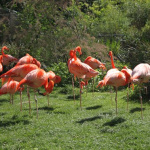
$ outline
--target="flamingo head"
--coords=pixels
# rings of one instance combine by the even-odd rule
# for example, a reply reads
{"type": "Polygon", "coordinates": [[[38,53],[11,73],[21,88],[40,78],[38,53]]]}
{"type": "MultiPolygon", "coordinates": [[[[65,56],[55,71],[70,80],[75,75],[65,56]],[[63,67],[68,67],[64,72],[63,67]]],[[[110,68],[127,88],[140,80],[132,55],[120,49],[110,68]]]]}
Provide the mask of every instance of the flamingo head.
{"type": "Polygon", "coordinates": [[[82,90],[84,85],[85,87],[85,82],[83,81],[81,81],[80,83],[80,87],[82,90]]]}
{"type": "Polygon", "coordinates": [[[9,50],[8,47],[4,46],[1,48],[4,50],[9,50]]]}
{"type": "Polygon", "coordinates": [[[82,53],[81,48],[82,47],[78,46],[75,48],[75,52],[78,51],[80,56],[82,53]]]}
{"type": "Polygon", "coordinates": [[[112,51],[109,51],[109,56],[112,56],[112,51]]]}
{"type": "Polygon", "coordinates": [[[36,65],[40,68],[41,67],[41,63],[34,58],[33,59],[32,63],[36,65]]]}
{"type": "Polygon", "coordinates": [[[57,75],[56,76],[54,83],[58,83],[61,82],[61,77],[57,75]]]}
{"type": "Polygon", "coordinates": [[[127,69],[123,69],[120,71],[124,73],[126,77],[126,81],[129,83],[131,79],[131,76],[130,71],[129,73],[127,69]]]}
{"type": "Polygon", "coordinates": [[[69,54],[70,56],[70,58],[74,58],[74,50],[70,50],[69,54]]]}
{"type": "Polygon", "coordinates": [[[105,64],[101,63],[99,66],[99,68],[103,70],[107,70],[105,66],[105,64]]]}

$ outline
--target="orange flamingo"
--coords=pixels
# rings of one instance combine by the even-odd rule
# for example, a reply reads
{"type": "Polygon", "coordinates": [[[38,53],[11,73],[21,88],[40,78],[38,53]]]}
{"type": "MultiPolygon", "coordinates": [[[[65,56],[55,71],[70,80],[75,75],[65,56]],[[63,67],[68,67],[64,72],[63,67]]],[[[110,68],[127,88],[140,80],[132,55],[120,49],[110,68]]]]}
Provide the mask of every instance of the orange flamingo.
{"type": "MultiPolygon", "coordinates": [[[[85,59],[84,63],[88,64],[90,67],[94,69],[94,70],[99,68],[103,70],[106,70],[105,64],[101,62],[97,59],[94,58],[90,56],[89,56],[85,59]]],[[[94,77],[93,79],[93,94],[94,92],[94,77]]],[[[86,84],[87,86],[87,81],[86,84]]],[[[86,80],[85,79],[85,81],[86,81],[86,80]]]]}
{"type": "MultiPolygon", "coordinates": [[[[18,92],[16,91],[23,92],[21,91],[25,88],[21,88],[21,87],[17,89],[17,87],[19,83],[20,82],[15,81],[11,79],[9,79],[8,82],[7,82],[1,87],[0,91],[0,95],[7,94],[9,93],[10,95],[10,104],[12,102],[13,105],[13,97],[14,93],[18,92]]],[[[21,106],[20,110],[22,110],[22,97],[20,97],[21,106]]]]}
{"type": "Polygon", "coordinates": [[[141,117],[143,120],[143,111],[142,104],[143,106],[142,101],[141,89],[142,83],[146,83],[149,82],[150,76],[150,65],[146,63],[141,63],[139,64],[133,69],[131,79],[131,83],[136,84],[138,84],[140,86],[139,91],[140,98],[141,104],[141,117]]]}
{"type": "Polygon", "coordinates": [[[10,50],[5,46],[3,46],[1,50],[3,60],[2,58],[2,64],[6,66],[11,65],[9,64],[13,62],[17,63],[18,61],[18,59],[10,55],[4,53],[4,50],[10,50]]]}
{"type": "Polygon", "coordinates": [[[116,91],[115,101],[116,103],[116,116],[117,114],[117,95],[118,87],[123,86],[125,86],[127,83],[128,85],[128,83],[130,79],[130,75],[127,71],[126,69],[122,69],[121,71],[115,70],[109,70],[103,79],[104,80],[99,81],[99,82],[97,86],[98,88],[99,86],[102,87],[108,85],[110,85],[114,87],[116,91]]]}
{"type": "Polygon", "coordinates": [[[38,66],[40,69],[41,65],[39,61],[37,61],[37,60],[27,53],[24,57],[20,58],[16,65],[16,66],[24,64],[34,64],[38,66]]]}
{"type": "MultiPolygon", "coordinates": [[[[76,51],[70,51],[70,57],[73,58],[69,65],[69,69],[70,73],[74,74],[74,76],[80,79],[89,78],[89,79],[98,75],[100,73],[98,72],[93,69],[88,65],[84,63],[77,59],[76,55],[76,51]]],[[[81,101],[81,85],[80,88],[80,107],[82,110],[81,101]]]]}
{"type": "MultiPolygon", "coordinates": [[[[6,81],[8,79],[5,79],[5,78],[9,78],[10,77],[15,80],[19,81],[25,77],[29,72],[38,68],[38,66],[33,64],[26,64],[22,65],[16,66],[11,69],[5,73],[0,76],[0,78],[3,78],[4,78],[4,79],[2,79],[2,82],[6,81]]],[[[31,108],[30,97],[29,90],[27,87],[27,91],[29,103],[29,112],[31,115],[31,108]]]]}
{"type": "MultiPolygon", "coordinates": [[[[46,73],[43,69],[37,68],[39,69],[36,69],[28,73],[19,83],[17,88],[19,88],[22,84],[26,84],[35,89],[40,87],[43,86],[45,87],[45,91],[47,91],[43,94],[45,95],[52,92],[54,85],[54,81],[50,80],[48,83],[48,73],[46,73]]],[[[35,97],[37,112],[37,119],[38,117],[38,111],[37,100],[36,95],[35,93],[35,97]]]]}
{"type": "MultiPolygon", "coordinates": [[[[74,52],[76,53],[78,50],[80,56],[82,54],[81,49],[81,48],[82,47],[78,46],[74,49],[76,50],[70,50],[70,54],[71,52],[75,53],[74,52]]],[[[75,97],[74,84],[74,78],[76,77],[73,77],[75,75],[72,74],[72,83],[73,93],[74,100],[75,102],[75,97]]],[[[71,54],[70,57],[67,63],[68,65],[68,69],[69,69],[71,62],[74,61],[74,58],[71,54]]],[[[82,61],[78,58],[77,59],[78,61],[82,61]]]]}
{"type": "Polygon", "coordinates": [[[128,83],[130,80],[131,75],[129,71],[127,69],[123,69],[120,71],[116,68],[114,64],[112,51],[110,51],[109,54],[111,58],[111,61],[112,69],[108,70],[106,74],[103,79],[104,80],[99,81],[98,85],[96,86],[99,87],[99,86],[102,87],[108,85],[110,85],[114,87],[116,92],[115,100],[116,104],[116,116],[117,114],[117,94],[118,88],[119,86],[123,86],[127,84],[128,84],[128,83]]]}

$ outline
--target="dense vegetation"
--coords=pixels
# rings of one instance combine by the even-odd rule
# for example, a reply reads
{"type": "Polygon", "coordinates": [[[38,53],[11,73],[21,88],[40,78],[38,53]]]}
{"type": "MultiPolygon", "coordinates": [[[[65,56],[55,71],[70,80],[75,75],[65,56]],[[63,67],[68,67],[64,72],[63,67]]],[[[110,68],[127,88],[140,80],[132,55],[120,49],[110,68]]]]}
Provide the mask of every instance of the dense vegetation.
{"type": "Polygon", "coordinates": [[[1,20],[1,37],[0,35],[1,45],[9,45],[12,50],[12,54],[19,58],[28,52],[29,53],[48,66],[51,66],[51,63],[66,62],[68,58],[68,51],[73,48],[79,45],[83,48],[83,59],[90,54],[98,58],[103,61],[107,61],[106,56],[108,50],[112,50],[121,62],[128,64],[132,69],[137,64],[141,62],[150,62],[149,58],[150,52],[150,40],[149,36],[150,32],[150,0],[135,0],[137,1],[129,0],[85,0],[87,1],[80,0],[76,1],[62,0],[55,1],[39,0],[30,1],[30,0],[15,1],[7,0],[2,0],[0,3],[1,8],[10,14],[9,17],[3,16],[1,20]],[[102,44],[106,45],[108,47],[103,46],[102,44]]]}

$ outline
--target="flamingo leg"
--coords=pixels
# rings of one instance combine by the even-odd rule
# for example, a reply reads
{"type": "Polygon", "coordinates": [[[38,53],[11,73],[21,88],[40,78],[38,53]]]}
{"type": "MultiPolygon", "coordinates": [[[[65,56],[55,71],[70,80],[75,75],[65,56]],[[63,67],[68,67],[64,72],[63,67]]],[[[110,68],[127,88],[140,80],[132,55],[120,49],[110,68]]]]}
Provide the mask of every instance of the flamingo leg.
{"type": "Polygon", "coordinates": [[[11,93],[10,96],[10,105],[12,103],[11,100],[11,93]]]}
{"type": "Polygon", "coordinates": [[[127,93],[127,110],[128,112],[128,108],[129,96],[129,84],[128,82],[127,93]]]}
{"type": "Polygon", "coordinates": [[[93,97],[94,95],[94,76],[93,78],[93,97]]]}
{"type": "Polygon", "coordinates": [[[13,94],[11,94],[12,100],[12,105],[13,103],[13,94]]]}
{"type": "Polygon", "coordinates": [[[22,91],[20,91],[20,111],[22,111],[22,91]]]}
{"type": "Polygon", "coordinates": [[[34,88],[34,97],[36,104],[37,116],[37,120],[38,118],[38,101],[36,95],[36,90],[34,88]]]}
{"type": "Polygon", "coordinates": [[[139,90],[139,95],[141,104],[141,117],[143,120],[143,107],[142,104],[143,105],[142,101],[141,88],[141,86],[139,90]]]}
{"type": "MultiPolygon", "coordinates": [[[[81,86],[80,86],[80,108],[82,110],[81,93],[82,93],[82,89],[81,89],[81,86]]],[[[81,79],[79,79],[79,82],[81,82],[81,79]]],[[[80,85],[80,84],[79,85],[80,85]]]]}
{"type": "Polygon", "coordinates": [[[117,109],[117,94],[118,88],[117,87],[115,88],[116,92],[115,100],[116,104],[116,116],[118,112],[117,109]]]}
{"type": "Polygon", "coordinates": [[[74,83],[73,74],[72,77],[72,84],[73,92],[74,102],[75,104],[75,92],[74,87],[74,83]]]}
{"type": "Polygon", "coordinates": [[[29,86],[27,84],[27,92],[29,104],[29,115],[31,115],[31,106],[30,97],[29,90],[29,86]]]}
{"type": "Polygon", "coordinates": [[[47,94],[48,104],[48,108],[49,106],[49,94],[47,94]]]}

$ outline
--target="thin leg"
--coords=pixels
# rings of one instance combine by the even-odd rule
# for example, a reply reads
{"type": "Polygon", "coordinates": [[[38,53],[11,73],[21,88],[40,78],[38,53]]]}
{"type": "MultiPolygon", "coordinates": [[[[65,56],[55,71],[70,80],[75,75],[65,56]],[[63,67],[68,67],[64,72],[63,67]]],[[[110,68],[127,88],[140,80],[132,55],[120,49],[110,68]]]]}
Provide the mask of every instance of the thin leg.
{"type": "Polygon", "coordinates": [[[20,91],[20,111],[22,111],[22,91],[20,91]]]}
{"type": "Polygon", "coordinates": [[[75,104],[75,94],[74,87],[74,83],[73,74],[72,77],[72,84],[73,92],[74,102],[75,104]]]}
{"type": "MultiPolygon", "coordinates": [[[[82,90],[81,89],[81,85],[80,88],[80,108],[82,111],[82,107],[81,98],[81,94],[82,90]]],[[[79,81],[80,82],[81,82],[80,78],[79,81]]],[[[80,85],[80,84],[79,83],[79,85],[80,85]]]]}
{"type": "Polygon", "coordinates": [[[116,116],[118,114],[117,107],[117,90],[119,89],[115,88],[116,92],[115,103],[116,101],[116,116]]]}
{"type": "Polygon", "coordinates": [[[49,94],[47,94],[48,104],[48,108],[49,106],[49,94]]]}
{"type": "Polygon", "coordinates": [[[37,116],[37,120],[38,118],[38,101],[36,95],[36,90],[34,90],[34,96],[36,104],[37,116]]]}
{"type": "Polygon", "coordinates": [[[141,88],[141,86],[139,90],[139,94],[141,105],[141,117],[143,120],[143,109],[142,104],[143,106],[142,101],[141,88]]]}
{"type": "Polygon", "coordinates": [[[11,95],[12,99],[12,105],[13,103],[13,94],[11,95]]]}
{"type": "Polygon", "coordinates": [[[93,78],[93,97],[94,95],[94,76],[93,78]]]}
{"type": "Polygon", "coordinates": [[[111,102],[113,106],[113,100],[112,97],[113,99],[113,95],[112,92],[113,94],[112,88],[112,86],[110,90],[111,98],[111,102]]]}
{"type": "Polygon", "coordinates": [[[27,84],[27,92],[29,104],[29,115],[31,115],[31,106],[30,97],[29,90],[29,86],[27,84]]]}
{"type": "Polygon", "coordinates": [[[128,112],[128,108],[129,96],[129,85],[128,83],[127,92],[127,110],[128,112]]]}
{"type": "Polygon", "coordinates": [[[12,103],[11,100],[11,93],[10,96],[10,105],[12,103]]]}

